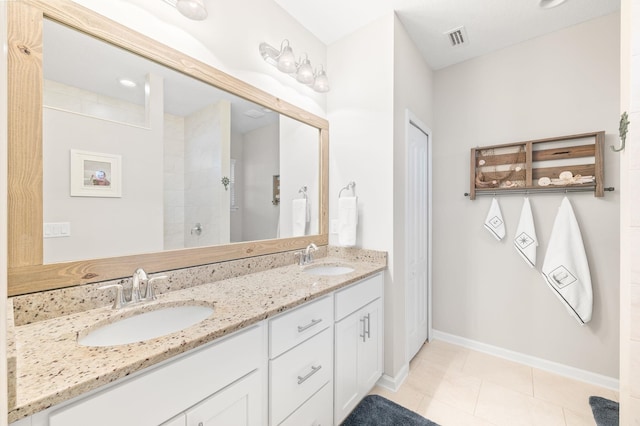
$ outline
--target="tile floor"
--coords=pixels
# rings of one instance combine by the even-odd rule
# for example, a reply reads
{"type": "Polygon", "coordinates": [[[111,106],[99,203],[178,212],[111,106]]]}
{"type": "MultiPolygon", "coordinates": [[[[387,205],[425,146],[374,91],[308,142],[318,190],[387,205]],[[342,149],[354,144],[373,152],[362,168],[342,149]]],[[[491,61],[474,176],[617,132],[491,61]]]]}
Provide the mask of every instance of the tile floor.
{"type": "Polygon", "coordinates": [[[440,341],[432,341],[424,346],[411,363],[409,376],[396,393],[379,387],[374,388],[371,393],[381,395],[443,426],[472,426],[476,425],[511,426],[526,425],[539,426],[570,426],[595,425],[588,401],[589,396],[596,395],[618,401],[618,392],[577,381],[510,361],[440,341]]]}

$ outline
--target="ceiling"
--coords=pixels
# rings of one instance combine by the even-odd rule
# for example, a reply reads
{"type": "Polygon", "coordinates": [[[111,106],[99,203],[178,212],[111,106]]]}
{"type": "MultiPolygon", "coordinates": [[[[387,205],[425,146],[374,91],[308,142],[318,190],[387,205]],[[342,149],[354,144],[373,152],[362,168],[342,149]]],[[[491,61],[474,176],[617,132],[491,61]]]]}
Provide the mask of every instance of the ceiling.
{"type": "Polygon", "coordinates": [[[369,23],[394,11],[431,68],[436,70],[549,33],[618,11],[620,7],[620,0],[568,0],[562,5],[549,9],[540,8],[537,0],[326,0],[320,1],[298,0],[274,0],[283,8],[324,43],[329,45],[369,23]],[[448,37],[442,33],[464,25],[467,33],[467,43],[452,48],[448,37]]]}
{"type": "Polygon", "coordinates": [[[277,122],[279,115],[256,104],[146,59],[52,21],[45,19],[43,42],[43,78],[112,98],[139,105],[145,105],[145,86],[146,76],[151,73],[163,77],[164,112],[169,114],[186,117],[222,99],[229,101],[231,109],[231,125],[234,130],[243,133],[277,122]],[[121,78],[126,78],[135,82],[137,87],[128,89],[117,82],[121,78]]]}

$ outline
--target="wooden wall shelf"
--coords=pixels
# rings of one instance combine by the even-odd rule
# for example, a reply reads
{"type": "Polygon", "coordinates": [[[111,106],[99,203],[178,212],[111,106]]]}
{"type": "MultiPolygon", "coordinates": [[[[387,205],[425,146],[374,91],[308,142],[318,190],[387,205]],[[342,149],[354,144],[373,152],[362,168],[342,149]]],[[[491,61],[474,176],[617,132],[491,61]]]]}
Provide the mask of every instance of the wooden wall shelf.
{"type": "Polygon", "coordinates": [[[595,132],[483,147],[471,148],[470,192],[469,196],[472,201],[480,193],[495,193],[528,190],[556,192],[566,187],[567,191],[592,190],[596,197],[604,197],[604,154],[603,150],[605,131],[595,132]]]}

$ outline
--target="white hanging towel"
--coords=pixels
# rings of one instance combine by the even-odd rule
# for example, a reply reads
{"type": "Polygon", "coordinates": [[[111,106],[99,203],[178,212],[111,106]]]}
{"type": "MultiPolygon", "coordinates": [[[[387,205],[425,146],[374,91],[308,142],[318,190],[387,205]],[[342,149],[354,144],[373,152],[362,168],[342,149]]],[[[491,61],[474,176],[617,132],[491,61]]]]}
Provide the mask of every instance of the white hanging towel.
{"type": "Polygon", "coordinates": [[[304,197],[299,199],[294,199],[292,203],[292,236],[296,237],[305,235],[306,226],[307,220],[307,201],[304,197]]]}
{"type": "Polygon", "coordinates": [[[575,317],[582,325],[591,320],[593,299],[590,272],[581,234],[579,227],[569,200],[565,197],[562,202],[555,220],[542,269],[542,274],[546,282],[551,289],[565,305],[571,315],[575,317]]]}
{"type": "Polygon", "coordinates": [[[536,261],[536,254],[538,243],[531,207],[528,197],[525,197],[521,212],[520,218],[514,240],[514,245],[517,251],[531,268],[535,267],[536,261]]]}
{"type": "Polygon", "coordinates": [[[491,206],[484,223],[485,228],[489,230],[492,235],[499,241],[505,236],[505,228],[500,207],[496,198],[494,197],[492,201],[491,206]]]}
{"type": "Polygon", "coordinates": [[[356,233],[358,216],[357,205],[357,197],[353,196],[345,196],[339,198],[338,207],[338,240],[340,246],[348,247],[355,246],[356,242],[356,233]]]}

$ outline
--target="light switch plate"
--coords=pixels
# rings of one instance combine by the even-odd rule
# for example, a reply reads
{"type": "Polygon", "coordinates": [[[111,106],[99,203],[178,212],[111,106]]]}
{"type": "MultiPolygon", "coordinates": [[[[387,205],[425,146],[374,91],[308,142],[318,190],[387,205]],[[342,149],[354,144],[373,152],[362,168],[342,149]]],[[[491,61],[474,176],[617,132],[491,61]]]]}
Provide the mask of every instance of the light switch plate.
{"type": "Polygon", "coordinates": [[[71,235],[70,226],[70,222],[64,222],[60,223],[44,223],[43,228],[43,234],[44,238],[50,238],[67,237],[71,235]]]}

